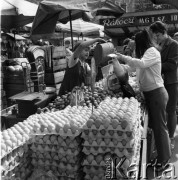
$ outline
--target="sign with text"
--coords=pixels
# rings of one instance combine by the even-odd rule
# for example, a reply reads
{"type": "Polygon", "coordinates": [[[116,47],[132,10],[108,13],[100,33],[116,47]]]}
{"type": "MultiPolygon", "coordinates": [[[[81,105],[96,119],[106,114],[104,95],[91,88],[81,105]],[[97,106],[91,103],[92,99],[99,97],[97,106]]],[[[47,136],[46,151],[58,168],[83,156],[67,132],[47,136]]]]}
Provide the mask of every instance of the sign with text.
{"type": "Polygon", "coordinates": [[[118,18],[106,19],[102,19],[100,22],[100,24],[105,26],[107,28],[115,27],[134,26],[145,26],[149,25],[154,22],[157,21],[161,21],[166,23],[167,24],[178,24],[178,13],[173,13],[171,14],[162,14],[156,15],[138,16],[124,17],[118,18]]]}

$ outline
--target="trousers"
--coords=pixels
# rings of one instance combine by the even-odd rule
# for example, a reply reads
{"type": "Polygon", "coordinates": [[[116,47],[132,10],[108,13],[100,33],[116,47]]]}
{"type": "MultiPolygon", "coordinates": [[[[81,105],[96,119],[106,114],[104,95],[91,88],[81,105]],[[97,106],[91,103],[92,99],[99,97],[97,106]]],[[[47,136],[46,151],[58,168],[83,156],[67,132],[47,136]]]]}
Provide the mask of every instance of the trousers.
{"type": "Polygon", "coordinates": [[[167,91],[169,96],[169,100],[168,101],[166,111],[167,109],[167,125],[169,133],[169,137],[172,138],[174,137],[174,133],[176,128],[177,123],[176,108],[178,101],[178,83],[174,83],[176,84],[165,85],[165,87],[167,91]]]}
{"type": "Polygon", "coordinates": [[[166,108],[168,100],[168,94],[165,88],[163,87],[147,92],[143,92],[145,99],[146,105],[148,110],[149,120],[149,125],[152,129],[154,134],[155,142],[155,144],[157,151],[158,156],[157,157],[158,162],[161,163],[166,161],[170,159],[171,153],[170,142],[167,125],[166,114],[166,108]]]}

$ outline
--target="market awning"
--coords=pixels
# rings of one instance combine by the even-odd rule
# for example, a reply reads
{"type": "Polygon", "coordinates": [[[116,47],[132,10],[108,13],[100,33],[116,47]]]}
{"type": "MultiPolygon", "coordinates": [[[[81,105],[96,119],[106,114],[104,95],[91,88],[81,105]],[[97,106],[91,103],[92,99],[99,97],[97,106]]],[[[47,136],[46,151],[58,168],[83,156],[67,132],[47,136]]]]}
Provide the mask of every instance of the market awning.
{"type": "MultiPolygon", "coordinates": [[[[74,34],[80,35],[83,34],[81,35],[86,35],[95,34],[93,33],[99,34],[99,30],[104,31],[104,26],[93,23],[87,22],[82,20],[82,19],[79,19],[72,21],[72,29],[74,34]]],[[[70,24],[69,22],[66,24],[58,23],[56,26],[56,31],[66,32],[70,32],[70,24]]]]}
{"type": "Polygon", "coordinates": [[[101,25],[104,25],[106,34],[113,36],[117,36],[121,34],[127,34],[127,35],[132,32],[146,28],[152,23],[159,20],[164,22],[168,25],[168,29],[170,32],[173,31],[178,31],[178,10],[174,9],[171,9],[167,10],[151,11],[141,12],[137,12],[125,13],[122,17],[118,18],[106,19],[102,19],[100,22],[101,25]]]}
{"type": "Polygon", "coordinates": [[[16,28],[21,27],[33,21],[35,15],[38,7],[36,4],[23,0],[1,0],[1,7],[0,5],[1,13],[1,28],[8,30],[12,28],[16,28]]]}

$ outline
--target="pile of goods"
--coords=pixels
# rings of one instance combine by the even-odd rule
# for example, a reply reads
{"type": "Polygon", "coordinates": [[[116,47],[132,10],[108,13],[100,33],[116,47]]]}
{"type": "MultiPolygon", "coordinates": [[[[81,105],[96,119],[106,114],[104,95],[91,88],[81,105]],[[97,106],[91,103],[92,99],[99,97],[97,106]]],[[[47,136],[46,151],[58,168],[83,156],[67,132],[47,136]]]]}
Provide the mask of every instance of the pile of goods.
{"type": "Polygon", "coordinates": [[[34,121],[34,125],[33,132],[34,135],[56,134],[59,134],[63,136],[76,136],[80,134],[83,126],[88,120],[91,115],[92,111],[92,109],[91,108],[79,106],[78,109],[76,106],[70,107],[72,106],[68,106],[63,110],[59,111],[55,111],[38,114],[34,115],[29,117],[28,120],[30,119],[34,121]]]}
{"type": "Polygon", "coordinates": [[[33,141],[31,148],[32,152],[32,164],[34,167],[34,169],[40,168],[46,171],[51,171],[53,175],[61,179],[69,179],[67,180],[77,179],[78,180],[83,179],[83,175],[81,167],[81,163],[83,159],[82,147],[81,142],[82,144],[81,131],[83,126],[88,120],[91,115],[91,109],[84,107],[73,107],[69,106],[64,110],[60,111],[37,114],[35,118],[36,118],[33,131],[35,135],[32,141],[33,141]]]}
{"type": "MultiPolygon", "coordinates": [[[[96,87],[94,93],[92,94],[91,88],[86,86],[83,89],[83,101],[82,106],[92,107],[92,103],[94,108],[97,108],[102,101],[107,97],[121,97],[123,96],[122,92],[119,92],[115,94],[113,92],[104,90],[100,87],[96,87]]],[[[60,96],[59,96],[51,103],[49,103],[48,107],[43,110],[44,111],[50,111],[61,110],[65,108],[69,105],[70,105],[71,99],[71,93],[67,93],[67,94],[60,96]]],[[[41,113],[41,110],[37,111],[40,113],[41,113]]]]}
{"type": "Polygon", "coordinates": [[[31,175],[30,180],[35,179],[42,179],[47,176],[60,179],[66,179],[70,180],[75,179],[86,179],[87,180],[92,179],[96,180],[105,178],[110,172],[107,171],[107,165],[109,161],[113,165],[113,161],[118,162],[125,158],[122,167],[124,174],[125,174],[132,163],[138,165],[139,157],[141,132],[142,128],[140,124],[140,109],[138,101],[134,98],[106,97],[99,95],[100,91],[96,91],[97,95],[101,98],[102,102],[95,108],[84,106],[67,106],[64,110],[56,111],[48,111],[45,113],[35,114],[31,116],[26,120],[17,124],[13,127],[2,132],[1,151],[2,176],[8,179],[19,178],[23,180],[31,175]]]}
{"type": "Polygon", "coordinates": [[[82,155],[81,143],[81,139],[80,137],[70,136],[63,136],[55,134],[51,135],[48,134],[43,136],[39,135],[35,136],[34,141],[31,147],[32,153],[32,164],[34,167],[34,169],[41,168],[39,169],[43,169],[46,171],[51,171],[53,175],[59,178],[68,179],[68,180],[77,179],[82,179],[81,167],[82,155]]]}
{"type": "Polygon", "coordinates": [[[29,135],[33,127],[25,121],[23,123],[21,122],[8,129],[1,132],[1,162],[2,170],[1,172],[2,178],[7,179],[14,180],[18,178],[22,180],[25,180],[32,170],[31,161],[29,154],[30,154],[29,149],[29,135]]]}
{"type": "MultiPolygon", "coordinates": [[[[124,159],[124,162],[122,166],[123,173],[126,175],[127,174],[127,170],[130,166],[132,164],[138,165],[140,149],[141,132],[141,128],[139,111],[139,105],[138,101],[134,98],[117,98],[110,98],[106,98],[94,112],[90,118],[87,122],[82,133],[82,138],[84,138],[83,147],[83,151],[86,155],[82,165],[83,165],[83,171],[86,173],[85,178],[87,180],[93,179],[92,180],[104,179],[105,177],[110,175],[109,179],[113,175],[112,162],[119,162],[124,159]],[[112,161],[108,165],[110,170],[107,173],[107,161],[112,161]]],[[[121,178],[119,174],[115,174],[115,177],[121,178]]]]}

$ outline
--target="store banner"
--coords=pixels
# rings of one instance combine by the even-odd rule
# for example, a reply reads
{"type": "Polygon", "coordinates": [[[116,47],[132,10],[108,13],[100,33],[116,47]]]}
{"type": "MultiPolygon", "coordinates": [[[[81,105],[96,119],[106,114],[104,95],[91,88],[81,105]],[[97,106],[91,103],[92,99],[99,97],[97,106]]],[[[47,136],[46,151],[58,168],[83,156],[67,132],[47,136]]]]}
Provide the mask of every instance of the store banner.
{"type": "Polygon", "coordinates": [[[167,24],[178,24],[178,13],[172,13],[170,14],[163,14],[155,15],[137,16],[123,17],[119,18],[101,19],[100,22],[100,24],[107,28],[117,27],[124,28],[122,27],[135,26],[147,26],[156,21],[161,21],[166,23],[167,24]]]}

